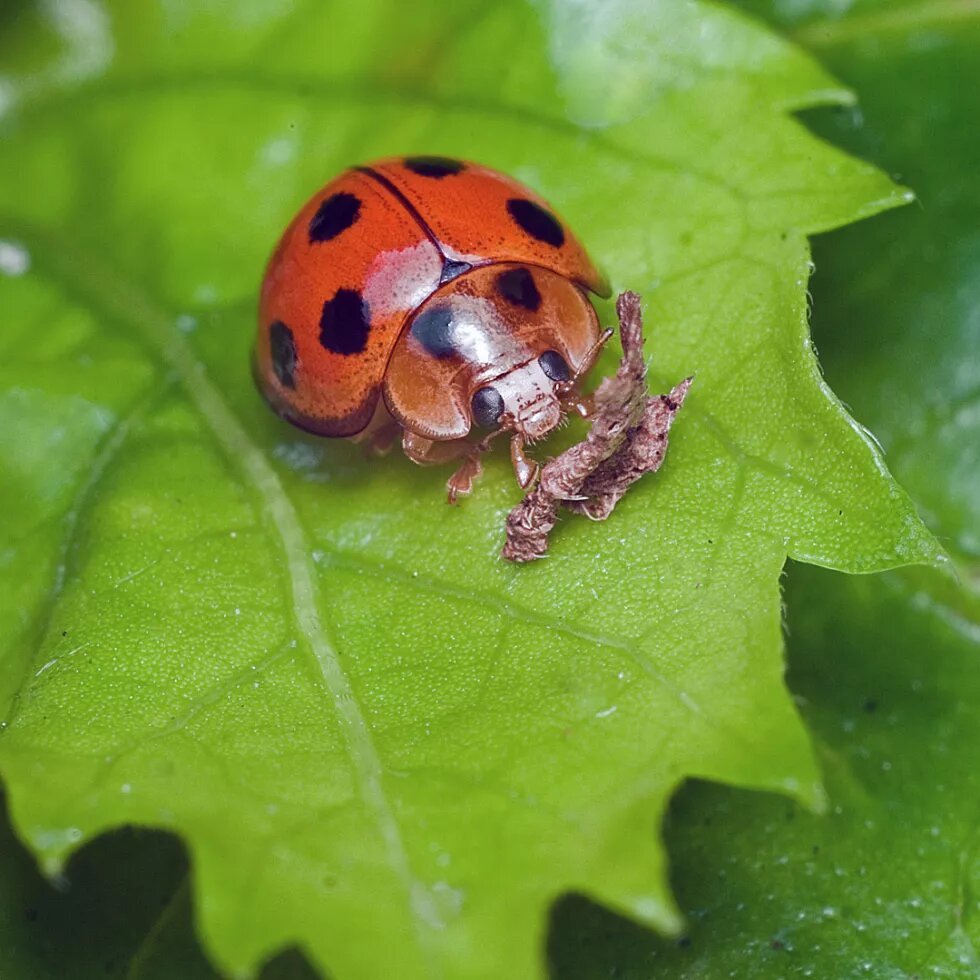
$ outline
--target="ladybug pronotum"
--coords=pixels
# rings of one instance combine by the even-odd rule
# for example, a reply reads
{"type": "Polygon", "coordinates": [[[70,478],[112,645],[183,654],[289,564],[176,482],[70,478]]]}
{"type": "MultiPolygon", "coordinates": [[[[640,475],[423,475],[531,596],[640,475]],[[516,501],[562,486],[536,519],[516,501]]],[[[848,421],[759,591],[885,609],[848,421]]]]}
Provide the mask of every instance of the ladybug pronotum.
{"type": "Polygon", "coordinates": [[[590,370],[611,331],[602,332],[586,291],[607,297],[610,289],[577,240],[538,195],[507,176],[477,164],[439,157],[391,158],[347,170],[312,197],[288,226],[269,262],[261,290],[255,372],[260,389],[273,408],[288,421],[316,435],[362,439],[380,451],[400,433],[405,454],[418,464],[461,462],[448,484],[450,500],[470,489],[481,468],[479,458],[497,434],[511,433],[511,455],[520,487],[533,484],[538,466],[526,457],[524,447],[548,435],[570,409],[586,415],[589,407],[578,395],[578,382],[590,370]]]}

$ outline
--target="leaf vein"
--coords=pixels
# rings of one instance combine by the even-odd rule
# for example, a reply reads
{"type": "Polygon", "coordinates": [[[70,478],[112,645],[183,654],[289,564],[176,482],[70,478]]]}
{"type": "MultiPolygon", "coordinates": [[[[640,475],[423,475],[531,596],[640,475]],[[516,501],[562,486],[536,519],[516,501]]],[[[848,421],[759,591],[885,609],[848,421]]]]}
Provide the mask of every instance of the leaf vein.
{"type": "Polygon", "coordinates": [[[730,740],[751,749],[750,742],[703,710],[699,702],[687,692],[680,689],[656,667],[650,658],[643,655],[638,648],[642,641],[642,637],[636,639],[613,636],[571,625],[549,616],[528,609],[512,600],[499,596],[475,592],[419,575],[417,576],[373,558],[361,555],[355,556],[334,546],[330,550],[327,560],[334,567],[404,584],[463,603],[470,607],[475,603],[481,603],[506,619],[520,621],[599,646],[614,649],[624,654],[680,705],[706,725],[722,733],[730,740]]]}
{"type": "MultiPolygon", "coordinates": [[[[94,458],[87,477],[76,494],[67,512],[61,520],[64,529],[61,546],[57,557],[54,579],[46,602],[38,618],[38,631],[43,634],[48,625],[65,585],[68,564],[77,536],[80,515],[92,497],[106,471],[123,447],[133,427],[161,392],[158,388],[138,402],[128,414],[117,420],[104,439],[94,458]]],[[[21,694],[34,667],[35,660],[32,656],[25,663],[24,679],[10,705],[2,727],[9,725],[16,715],[19,706],[21,694]]]]}
{"type": "Polygon", "coordinates": [[[45,257],[43,265],[48,273],[80,290],[97,310],[134,326],[150,344],[157,358],[176,374],[191,402],[228,458],[253,488],[279,536],[287,564],[293,613],[301,634],[315,660],[323,688],[332,701],[347,742],[349,757],[361,794],[381,836],[389,866],[404,891],[419,947],[435,975],[430,930],[441,925],[441,918],[427,889],[414,876],[395,815],[382,784],[382,765],[351,683],[327,634],[318,607],[314,568],[299,517],[279,478],[259,446],[253,442],[172,321],[151,299],[94,255],[76,250],[36,226],[23,228],[23,238],[32,244],[31,253],[45,257]]]}

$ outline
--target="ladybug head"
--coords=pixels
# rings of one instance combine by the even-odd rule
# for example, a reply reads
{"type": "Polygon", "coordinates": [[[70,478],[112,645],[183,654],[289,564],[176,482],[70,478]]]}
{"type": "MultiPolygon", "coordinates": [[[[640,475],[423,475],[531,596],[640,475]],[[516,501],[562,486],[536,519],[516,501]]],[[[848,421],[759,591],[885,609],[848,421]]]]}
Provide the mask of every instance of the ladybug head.
{"type": "Polygon", "coordinates": [[[470,399],[470,413],[474,426],[485,429],[504,428],[522,436],[527,441],[532,443],[543,438],[560,423],[562,415],[562,398],[570,389],[572,374],[565,357],[556,350],[549,349],[500,375],[490,383],[478,387],[470,399]]]}
{"type": "Polygon", "coordinates": [[[532,482],[534,469],[522,459],[523,445],[541,440],[560,424],[565,407],[572,401],[577,380],[589,370],[602,344],[596,313],[579,285],[549,270],[503,263],[465,272],[434,293],[409,320],[387,363],[383,391],[388,410],[406,429],[430,440],[443,441],[483,435],[485,442],[496,433],[510,432],[512,455],[522,487],[532,482]]]}

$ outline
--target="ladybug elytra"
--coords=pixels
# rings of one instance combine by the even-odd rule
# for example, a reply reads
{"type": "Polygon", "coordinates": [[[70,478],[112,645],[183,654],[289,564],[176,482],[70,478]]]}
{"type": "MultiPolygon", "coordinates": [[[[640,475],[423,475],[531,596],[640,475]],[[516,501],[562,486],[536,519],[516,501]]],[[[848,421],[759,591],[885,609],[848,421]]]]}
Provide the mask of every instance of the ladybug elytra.
{"type": "Polygon", "coordinates": [[[504,432],[511,434],[511,454],[519,484],[526,489],[535,479],[538,466],[526,457],[524,447],[552,432],[567,411],[589,412],[577,390],[612,331],[601,332],[587,290],[606,297],[610,289],[579,243],[539,196],[506,175],[476,164],[440,157],[394,158],[347,170],[312,197],[289,225],[270,259],[261,290],[255,372],[259,387],[273,408],[289,422],[318,435],[365,440],[380,449],[400,433],[404,452],[417,463],[461,462],[448,484],[450,500],[470,490],[491,439],[504,432]]]}

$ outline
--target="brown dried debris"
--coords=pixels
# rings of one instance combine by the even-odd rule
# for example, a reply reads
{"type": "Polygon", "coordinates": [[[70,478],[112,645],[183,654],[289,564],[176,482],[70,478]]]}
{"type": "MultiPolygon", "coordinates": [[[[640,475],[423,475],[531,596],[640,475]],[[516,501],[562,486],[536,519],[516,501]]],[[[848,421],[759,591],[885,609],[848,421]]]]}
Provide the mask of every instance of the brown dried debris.
{"type": "Polygon", "coordinates": [[[558,519],[560,506],[595,520],[605,520],[632,484],[644,475],[660,468],[666,452],[670,427],[687,394],[692,378],[680,382],[666,395],[649,396],[646,382],[640,297],[634,292],[623,292],[617,301],[623,356],[615,376],[603,380],[594,396],[595,410],[587,437],[544,465],[538,485],[508,514],[502,558],[516,562],[529,562],[546,554],[549,536],[558,519]]]}

